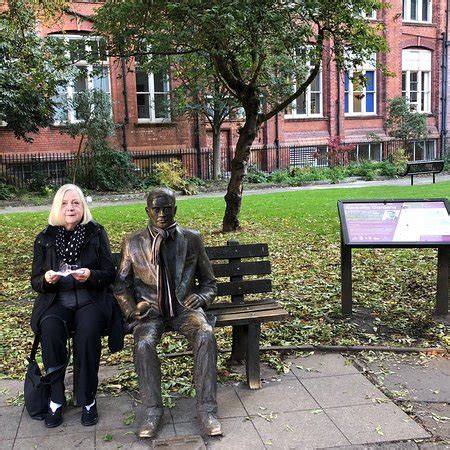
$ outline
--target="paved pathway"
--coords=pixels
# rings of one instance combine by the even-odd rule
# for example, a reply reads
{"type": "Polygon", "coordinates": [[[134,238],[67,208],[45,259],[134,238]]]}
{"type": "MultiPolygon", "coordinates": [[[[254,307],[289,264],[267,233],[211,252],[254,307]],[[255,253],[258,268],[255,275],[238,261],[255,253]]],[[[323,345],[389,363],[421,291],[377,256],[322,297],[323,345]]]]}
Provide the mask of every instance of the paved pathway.
{"type": "MultiPolygon", "coordinates": [[[[272,187],[249,189],[245,190],[244,195],[254,195],[301,190],[335,189],[344,188],[356,188],[376,186],[409,186],[410,182],[409,178],[399,178],[395,179],[368,181],[349,181],[336,184],[325,183],[294,187],[272,187]]],[[[128,198],[124,195],[118,195],[114,198],[106,201],[99,197],[93,197],[93,202],[89,204],[91,207],[143,203],[145,200],[145,194],[133,194],[131,198],[128,198]]],[[[0,214],[23,212],[48,211],[50,205],[35,205],[33,206],[14,206],[0,207],[0,214]]],[[[189,196],[178,196],[177,201],[193,198],[222,197],[226,194],[223,190],[219,192],[211,192],[201,193],[193,197],[189,196]]],[[[414,185],[424,185],[432,183],[429,176],[415,177],[414,185]]],[[[436,182],[450,181],[450,174],[437,175],[436,182]]]]}
{"type": "MultiPolygon", "coordinates": [[[[80,409],[68,407],[63,425],[55,429],[46,429],[42,422],[31,420],[22,406],[0,406],[0,449],[64,449],[81,448],[90,449],[113,448],[131,449],[150,448],[180,449],[184,450],[205,448],[230,450],[261,449],[354,448],[361,449],[385,447],[390,443],[388,448],[418,449],[418,442],[429,442],[432,436],[426,429],[408,416],[340,354],[315,354],[305,358],[290,358],[291,370],[285,375],[279,376],[265,366],[263,373],[264,382],[261,390],[252,391],[240,383],[220,385],[218,395],[219,413],[224,429],[224,436],[220,438],[202,438],[194,416],[194,398],[182,398],[176,401],[176,407],[165,412],[164,421],[157,440],[139,440],[135,434],[136,423],[126,424],[126,419],[135,411],[140,412],[131,397],[125,394],[118,397],[106,397],[98,399],[100,420],[95,427],[83,427],[80,423],[80,409]]],[[[16,394],[14,389],[21,388],[22,383],[9,380],[0,380],[0,392],[3,398],[16,394]]]]}

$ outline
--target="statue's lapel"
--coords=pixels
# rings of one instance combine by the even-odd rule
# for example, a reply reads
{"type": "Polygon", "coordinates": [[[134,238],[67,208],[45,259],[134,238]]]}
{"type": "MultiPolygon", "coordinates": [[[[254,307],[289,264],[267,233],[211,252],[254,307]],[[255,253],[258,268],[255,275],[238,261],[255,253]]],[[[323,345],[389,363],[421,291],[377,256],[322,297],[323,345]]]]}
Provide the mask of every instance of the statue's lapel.
{"type": "Polygon", "coordinates": [[[175,274],[175,287],[178,287],[181,281],[183,271],[186,258],[187,248],[187,241],[184,235],[178,226],[176,229],[176,251],[175,274]]]}

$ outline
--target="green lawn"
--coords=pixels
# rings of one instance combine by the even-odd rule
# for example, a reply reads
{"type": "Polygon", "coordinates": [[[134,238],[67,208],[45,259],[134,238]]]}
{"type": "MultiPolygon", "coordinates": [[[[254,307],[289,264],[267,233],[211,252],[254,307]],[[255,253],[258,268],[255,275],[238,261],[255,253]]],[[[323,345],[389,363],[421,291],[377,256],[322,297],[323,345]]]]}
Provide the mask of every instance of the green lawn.
{"type": "MultiPolygon", "coordinates": [[[[440,198],[450,197],[450,182],[417,186],[324,189],[259,195],[246,195],[243,200],[241,219],[242,231],[232,234],[224,234],[219,231],[225,203],[222,198],[187,198],[179,201],[177,218],[181,225],[198,229],[202,232],[206,245],[225,244],[228,239],[236,239],[242,242],[268,242],[273,266],[273,282],[275,295],[292,314],[292,320],[284,324],[277,323],[263,327],[263,345],[340,344],[373,344],[427,346],[450,346],[449,330],[434,321],[432,315],[435,301],[436,279],[436,251],[431,249],[382,249],[354,251],[353,267],[355,314],[350,320],[340,316],[340,241],[336,201],[347,199],[440,198]]],[[[28,324],[33,294],[28,285],[34,236],[46,225],[47,213],[21,213],[0,216],[0,264],[2,275],[0,289],[1,313],[6,351],[2,371],[6,376],[19,376],[23,373],[25,356],[31,345],[32,337],[28,324]]],[[[146,225],[146,218],[143,204],[124,206],[116,206],[93,208],[94,218],[106,227],[114,250],[119,251],[123,235],[146,225]]],[[[190,392],[190,359],[181,364],[165,363],[163,368],[177,377],[177,388],[190,392]]],[[[160,351],[172,351],[186,347],[181,338],[166,337],[160,351]]],[[[130,344],[119,356],[105,353],[104,362],[131,362],[130,344]]],[[[219,329],[218,334],[219,347],[229,347],[229,330],[219,329]]],[[[225,361],[220,360],[220,374],[230,376],[225,361]]],[[[130,374],[129,380],[119,380],[119,384],[136,383],[130,374]]],[[[174,388],[172,384],[166,386],[167,391],[174,388]]]]}

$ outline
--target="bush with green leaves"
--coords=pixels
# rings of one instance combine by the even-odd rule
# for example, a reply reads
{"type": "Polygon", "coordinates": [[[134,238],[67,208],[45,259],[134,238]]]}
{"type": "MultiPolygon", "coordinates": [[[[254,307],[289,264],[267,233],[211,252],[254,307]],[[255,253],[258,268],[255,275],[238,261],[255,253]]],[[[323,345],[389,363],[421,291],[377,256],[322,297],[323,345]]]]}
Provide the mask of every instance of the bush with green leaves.
{"type": "Polygon", "coordinates": [[[145,185],[150,186],[163,186],[181,192],[185,195],[192,195],[197,194],[196,183],[185,178],[185,171],[180,160],[173,159],[168,162],[163,162],[155,163],[153,167],[154,171],[144,182],[145,185]]]}
{"type": "Polygon", "coordinates": [[[270,174],[268,177],[268,181],[275,183],[288,183],[291,177],[290,171],[287,169],[278,169],[270,174]]]}
{"type": "Polygon", "coordinates": [[[50,184],[50,178],[47,174],[40,172],[36,172],[32,174],[32,176],[27,182],[27,187],[29,191],[37,193],[43,195],[45,195],[52,191],[54,187],[50,184]]]}
{"type": "Polygon", "coordinates": [[[0,182],[0,200],[8,200],[14,197],[17,193],[17,189],[13,186],[7,184],[3,182],[0,182]]]}
{"type": "Polygon", "coordinates": [[[307,166],[305,167],[296,167],[290,170],[290,174],[291,178],[288,180],[288,184],[292,186],[298,186],[313,182],[327,179],[326,173],[323,169],[314,167],[307,166]]]}
{"type": "Polygon", "coordinates": [[[89,151],[77,156],[69,168],[69,177],[76,172],[76,182],[82,187],[86,189],[100,191],[114,191],[116,192],[129,189],[135,189],[140,187],[140,182],[137,167],[133,164],[131,155],[129,153],[115,149],[106,144],[97,144],[89,151]]]}
{"type": "Polygon", "coordinates": [[[256,165],[252,164],[249,164],[247,168],[247,172],[244,179],[246,182],[251,183],[258,184],[267,182],[268,178],[267,174],[266,174],[258,169],[256,165]]]}

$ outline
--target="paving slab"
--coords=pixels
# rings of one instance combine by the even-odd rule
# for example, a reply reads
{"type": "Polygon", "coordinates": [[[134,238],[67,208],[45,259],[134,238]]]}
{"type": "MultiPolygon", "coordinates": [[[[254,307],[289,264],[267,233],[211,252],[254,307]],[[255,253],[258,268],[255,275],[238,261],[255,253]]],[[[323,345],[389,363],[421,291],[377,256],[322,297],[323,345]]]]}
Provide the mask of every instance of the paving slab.
{"type": "Polygon", "coordinates": [[[354,445],[339,447],[330,447],[326,450],[329,450],[338,448],[341,450],[381,450],[379,449],[388,450],[417,450],[422,447],[419,447],[415,442],[407,441],[409,442],[387,443],[372,444],[360,445],[354,445]]]}
{"type": "Polygon", "coordinates": [[[366,378],[359,373],[357,374],[343,375],[332,377],[326,377],[306,379],[301,380],[301,382],[316,401],[324,408],[365,404],[372,403],[376,401],[386,402],[390,400],[366,378]]]}
{"type": "Polygon", "coordinates": [[[304,448],[321,448],[333,445],[348,445],[350,442],[323,411],[311,410],[313,411],[300,411],[284,413],[279,413],[268,421],[262,417],[256,417],[253,421],[258,432],[267,448],[279,449],[304,448]]]}
{"type": "MultiPolygon", "coordinates": [[[[230,418],[221,420],[224,435],[220,437],[204,437],[207,449],[222,450],[229,450],[233,449],[246,450],[261,450],[266,448],[263,443],[252,421],[243,418],[230,418]]],[[[177,435],[190,435],[201,434],[197,421],[190,421],[192,422],[176,423],[175,426],[177,435]]]]}
{"type": "Polygon", "coordinates": [[[295,378],[287,378],[282,383],[276,382],[265,383],[263,388],[258,390],[250,390],[246,385],[242,383],[235,387],[237,394],[249,416],[261,413],[267,414],[271,412],[284,412],[314,409],[320,407],[314,399],[301,383],[295,378]]]}
{"type": "Polygon", "coordinates": [[[286,361],[291,363],[291,371],[297,378],[301,379],[354,374],[359,374],[358,369],[353,365],[351,361],[345,358],[341,355],[337,353],[326,354],[322,353],[313,353],[315,354],[305,357],[292,357],[287,359],[286,361]]]}
{"type": "Polygon", "coordinates": [[[10,380],[4,379],[6,380],[1,380],[0,399],[0,407],[5,406],[10,406],[10,401],[19,395],[23,394],[24,382],[21,380],[10,380]]]}
{"type": "Polygon", "coordinates": [[[95,430],[90,430],[79,433],[65,433],[44,435],[25,438],[20,438],[16,439],[13,449],[16,450],[34,450],[38,449],[55,450],[87,449],[92,450],[95,446],[95,430]]]}
{"type": "MultiPolygon", "coordinates": [[[[219,385],[217,391],[218,415],[219,419],[237,417],[243,417],[248,415],[235,391],[234,387],[231,385],[219,385]]],[[[176,407],[171,409],[172,418],[174,423],[188,422],[197,417],[196,404],[195,398],[178,398],[180,399],[175,399],[176,407]]]]}
{"type": "Polygon", "coordinates": [[[408,440],[409,439],[422,439],[429,438],[430,434],[425,431],[420,425],[415,422],[399,408],[394,404],[390,402],[389,403],[379,404],[375,403],[362,405],[341,407],[325,409],[326,413],[352,444],[361,444],[382,442],[408,440]]]}
{"type": "Polygon", "coordinates": [[[450,403],[421,403],[419,404],[414,404],[414,411],[429,432],[434,436],[446,439],[450,442],[450,403]]]}
{"type": "MultiPolygon", "coordinates": [[[[99,397],[97,401],[98,406],[99,420],[96,426],[97,430],[101,430],[110,428],[112,429],[116,427],[134,429],[136,426],[136,420],[126,426],[125,421],[133,416],[135,417],[139,413],[138,408],[134,405],[134,401],[128,394],[123,394],[116,397],[99,397]]],[[[81,415],[81,408],[79,408],[80,413],[81,415]]]]}
{"type": "Polygon", "coordinates": [[[0,407],[0,447],[3,447],[3,441],[14,439],[16,436],[23,411],[23,406],[13,406],[9,407],[0,407]]]}
{"type": "Polygon", "coordinates": [[[394,358],[379,361],[368,365],[369,369],[374,372],[385,387],[391,391],[399,391],[402,398],[421,402],[445,402],[450,403],[450,359],[442,357],[418,362],[417,358],[394,358]]]}

